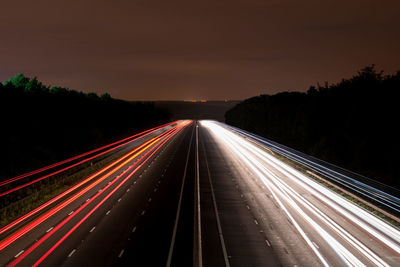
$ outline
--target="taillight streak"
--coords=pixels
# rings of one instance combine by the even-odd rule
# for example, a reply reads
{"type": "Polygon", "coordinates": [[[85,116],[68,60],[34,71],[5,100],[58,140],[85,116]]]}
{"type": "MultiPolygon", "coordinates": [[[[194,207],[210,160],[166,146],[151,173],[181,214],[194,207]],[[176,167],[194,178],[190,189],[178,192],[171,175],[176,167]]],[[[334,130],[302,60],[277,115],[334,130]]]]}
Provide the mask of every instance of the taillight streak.
{"type": "MultiPolygon", "coordinates": [[[[100,173],[112,167],[128,157],[133,154],[135,154],[131,157],[103,176],[71,197],[45,213],[35,220],[30,223],[7,238],[0,243],[0,251],[28,232],[53,215],[71,203],[79,197],[85,193],[117,171],[121,168],[127,163],[135,158],[147,149],[147,145],[150,143],[153,145],[155,137],[140,146],[110,165],[102,169],[100,173]]],[[[29,215],[30,216],[54,202],[69,193],[78,188],[85,183],[91,180],[95,177],[99,175],[99,171],[72,188],[59,195],[47,203],[43,205],[32,211],[29,215]]],[[[3,232],[9,229],[27,218],[27,216],[24,216],[0,230],[3,232]]],[[[158,139],[167,134],[176,127],[171,129],[159,135],[158,139]]]]}
{"type": "MultiPolygon", "coordinates": [[[[168,123],[163,125],[157,126],[142,132],[136,134],[118,141],[90,151],[84,153],[70,158],[50,165],[44,167],[27,173],[23,174],[17,176],[4,181],[0,181],[0,187],[2,186],[10,183],[27,177],[44,171],[58,166],[69,162],[105,149],[111,146],[116,145],[120,143],[130,139],[159,129],[173,124],[177,122],[178,121],[173,121],[175,122],[168,123]]],[[[128,142],[135,141],[133,140],[132,140],[128,142]]]]}
{"type": "MultiPolygon", "coordinates": [[[[138,135],[132,136],[126,139],[118,141],[120,143],[128,139],[133,139],[117,146],[85,159],[56,171],[38,178],[24,184],[17,186],[6,191],[0,193],[0,197],[4,196],[21,189],[38,182],[45,179],[53,176],[60,173],[91,160],[105,154],[125,145],[145,136],[146,136],[159,129],[159,128],[153,130],[148,130],[139,134],[142,136],[135,138],[134,137],[138,135]]],[[[12,181],[9,181],[16,178],[10,179],[6,181],[0,183],[0,187],[15,181],[16,181],[29,176],[25,176],[12,181]]],[[[97,150],[98,151],[106,148],[117,143],[117,142],[97,150]]],[[[74,160],[84,156],[86,156],[82,154],[74,159],[74,160]]],[[[67,161],[63,163],[66,163],[72,161],[71,159],[67,161]]],[[[91,153],[86,154],[86,155],[94,153],[96,151],[92,151],[91,153]]],[[[60,166],[62,164],[59,164],[52,167],[60,166]]],[[[50,169],[52,168],[47,168],[50,169]]]]}
{"type": "Polygon", "coordinates": [[[41,238],[24,252],[17,258],[11,262],[8,266],[14,266],[16,265],[53,234],[92,202],[116,182],[121,179],[122,175],[129,171],[139,163],[142,159],[146,158],[143,162],[136,167],[132,172],[105,197],[91,210],[72,228],[48,251],[34,264],[37,265],[42,261],[57,247],[84,221],[113,194],[130,178],[132,177],[135,172],[149,160],[154,153],[160,149],[163,145],[186,125],[186,123],[180,127],[175,129],[164,138],[158,145],[154,146],[148,151],[137,161],[133,164],[120,175],[118,176],[112,181],[101,191],[96,193],[90,200],[86,202],[80,207],[72,214],[66,218],[49,232],[41,238]],[[151,154],[148,156],[149,152],[151,154]]]}

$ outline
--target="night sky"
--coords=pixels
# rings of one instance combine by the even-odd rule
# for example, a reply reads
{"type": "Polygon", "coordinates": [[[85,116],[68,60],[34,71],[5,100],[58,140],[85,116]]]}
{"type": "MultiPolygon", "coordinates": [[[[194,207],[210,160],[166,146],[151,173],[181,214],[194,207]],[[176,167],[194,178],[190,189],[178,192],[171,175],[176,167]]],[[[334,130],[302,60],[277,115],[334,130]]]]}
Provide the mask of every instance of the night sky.
{"type": "Polygon", "coordinates": [[[0,81],[5,80],[19,72],[29,76],[36,76],[46,84],[57,85],[87,92],[92,91],[99,93],[110,92],[113,97],[132,100],[233,99],[241,99],[264,93],[272,93],[289,90],[306,91],[310,85],[327,81],[334,82],[350,77],[360,69],[373,63],[388,73],[400,70],[400,0],[374,1],[337,0],[333,1],[307,0],[254,0],[232,1],[204,0],[198,1],[178,0],[115,0],[78,1],[64,0],[42,1],[38,0],[2,1],[0,8],[0,81]]]}

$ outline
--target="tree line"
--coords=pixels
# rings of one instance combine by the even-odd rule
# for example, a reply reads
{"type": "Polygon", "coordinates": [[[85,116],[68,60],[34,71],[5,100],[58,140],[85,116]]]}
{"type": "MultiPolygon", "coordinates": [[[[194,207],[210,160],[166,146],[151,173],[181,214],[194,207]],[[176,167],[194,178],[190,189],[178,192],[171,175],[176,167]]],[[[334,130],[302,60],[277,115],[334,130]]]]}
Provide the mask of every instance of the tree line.
{"type": "Polygon", "coordinates": [[[52,163],[130,135],[144,129],[170,120],[167,111],[155,107],[153,102],[134,102],[115,99],[106,93],[99,96],[94,93],[85,93],[61,87],[43,85],[36,77],[32,78],[25,77],[23,74],[19,74],[0,84],[0,123],[1,127],[0,138],[2,153],[0,153],[0,181],[8,178],[52,163]]]}
{"type": "Polygon", "coordinates": [[[311,86],[307,92],[285,92],[272,95],[261,95],[247,99],[225,113],[225,118],[227,123],[257,134],[327,161],[360,173],[376,180],[400,188],[400,172],[398,167],[400,142],[399,114],[400,71],[394,74],[386,74],[382,71],[377,71],[374,65],[365,68],[349,79],[344,79],[337,83],[311,86]]]}

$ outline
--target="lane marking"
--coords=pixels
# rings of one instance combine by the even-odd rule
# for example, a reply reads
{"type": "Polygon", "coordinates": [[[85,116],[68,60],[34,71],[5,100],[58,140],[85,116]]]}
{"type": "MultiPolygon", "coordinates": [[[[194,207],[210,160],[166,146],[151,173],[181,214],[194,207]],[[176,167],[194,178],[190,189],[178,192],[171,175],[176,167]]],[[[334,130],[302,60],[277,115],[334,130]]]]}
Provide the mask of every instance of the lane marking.
{"type": "Polygon", "coordinates": [[[71,257],[76,251],[76,249],[74,249],[69,253],[68,257],[71,257]]]}
{"type": "Polygon", "coordinates": [[[132,229],[132,233],[134,233],[136,230],[136,226],[132,229]]]}
{"type": "Polygon", "coordinates": [[[119,203],[121,200],[121,198],[119,198],[118,201],[119,203]]]}
{"type": "Polygon", "coordinates": [[[111,212],[109,211],[111,210],[107,211],[106,215],[107,215],[111,212]]]}
{"type": "Polygon", "coordinates": [[[124,252],[124,249],[122,249],[118,256],[120,258],[121,258],[124,252]]]}
{"type": "Polygon", "coordinates": [[[153,200],[150,198],[149,197],[148,202],[151,202],[153,200]]]}
{"type": "Polygon", "coordinates": [[[254,222],[257,226],[259,224],[257,220],[255,219],[254,218],[254,222]]]}
{"type": "Polygon", "coordinates": [[[95,226],[89,231],[92,232],[95,230],[96,226],[95,226]]]}
{"type": "Polygon", "coordinates": [[[271,247],[271,245],[269,241],[267,240],[265,240],[266,244],[270,247],[271,247]]]}
{"type": "Polygon", "coordinates": [[[68,215],[69,216],[75,211],[71,211],[68,215]]]}
{"type": "Polygon", "coordinates": [[[189,144],[189,148],[187,154],[185,166],[183,175],[181,188],[180,191],[180,195],[178,203],[177,211],[175,221],[172,237],[170,246],[167,260],[166,267],[170,267],[172,258],[173,252],[176,236],[178,223],[179,221],[180,213],[182,202],[183,191],[186,178],[188,162],[190,153],[193,136],[194,131],[193,127],[192,133],[189,144]]]}
{"type": "Polygon", "coordinates": [[[230,267],[230,265],[229,260],[230,256],[228,256],[226,246],[224,240],[219,214],[216,201],[215,193],[212,181],[206,153],[204,142],[202,142],[202,146],[205,159],[206,167],[207,167],[208,179],[210,184],[210,188],[213,202],[214,210],[216,218],[218,231],[220,241],[223,253],[225,264],[226,267],[230,267]]]}
{"type": "MultiPolygon", "coordinates": [[[[199,171],[199,160],[198,139],[198,125],[196,125],[196,186],[197,206],[197,246],[198,266],[202,267],[202,247],[201,228],[201,209],[200,204],[201,206],[200,192],[199,171]]],[[[196,124],[198,123],[197,121],[196,124]]]]}
{"type": "Polygon", "coordinates": [[[24,251],[25,250],[21,250],[19,253],[14,256],[16,258],[20,256],[24,251]]]}
{"type": "Polygon", "coordinates": [[[147,210],[143,210],[141,214],[142,215],[144,215],[146,211],[147,210]]]}
{"type": "Polygon", "coordinates": [[[52,227],[50,228],[45,232],[47,233],[51,231],[54,227],[52,227]]]}

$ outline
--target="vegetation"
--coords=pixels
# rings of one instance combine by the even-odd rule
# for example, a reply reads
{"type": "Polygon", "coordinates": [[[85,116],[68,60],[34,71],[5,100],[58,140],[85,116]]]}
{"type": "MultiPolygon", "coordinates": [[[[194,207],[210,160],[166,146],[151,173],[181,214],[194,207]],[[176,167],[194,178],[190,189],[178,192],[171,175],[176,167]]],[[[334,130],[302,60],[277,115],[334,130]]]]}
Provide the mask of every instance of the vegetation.
{"type": "Polygon", "coordinates": [[[311,86],[306,93],[296,92],[286,92],[273,95],[262,95],[245,100],[226,112],[225,117],[227,123],[249,131],[294,148],[317,157],[360,173],[379,181],[400,188],[400,172],[396,165],[399,161],[400,135],[398,124],[400,79],[400,71],[393,75],[386,75],[381,71],[377,71],[373,65],[363,69],[350,79],[343,79],[340,83],[311,86]]]}
{"type": "Polygon", "coordinates": [[[108,94],[98,95],[94,93],[86,93],[70,90],[66,88],[45,86],[35,78],[27,78],[23,74],[19,74],[14,77],[0,84],[0,119],[1,127],[0,138],[2,145],[0,176],[0,181],[31,170],[47,165],[105,144],[143,129],[168,120],[168,115],[165,111],[156,108],[152,102],[131,102],[114,99],[108,94]]]}

